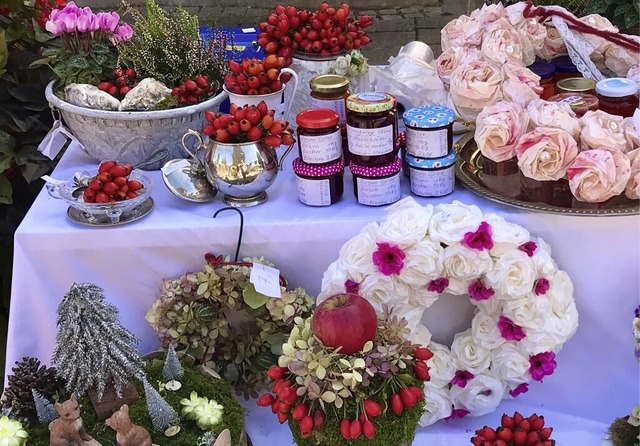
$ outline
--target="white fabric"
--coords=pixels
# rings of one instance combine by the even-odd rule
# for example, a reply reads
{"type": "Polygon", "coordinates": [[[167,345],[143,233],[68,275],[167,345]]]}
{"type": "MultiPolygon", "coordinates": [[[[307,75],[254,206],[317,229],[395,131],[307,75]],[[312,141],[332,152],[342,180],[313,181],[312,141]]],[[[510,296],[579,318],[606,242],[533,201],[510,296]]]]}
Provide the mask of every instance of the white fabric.
{"type": "MultiPolygon", "coordinates": [[[[154,331],[144,319],[147,310],[158,295],[163,278],[174,278],[202,267],[204,252],[233,255],[237,236],[238,215],[230,210],[213,219],[212,214],[223,206],[221,199],[205,204],[194,204],[174,197],[164,186],[158,171],[150,173],[155,182],[152,195],[157,205],[150,215],[135,224],[107,229],[82,228],[67,219],[65,204],[42,191],[15,235],[14,272],[6,367],[7,374],[16,361],[27,355],[49,362],[55,342],[57,305],[74,282],[91,282],[105,288],[108,300],[119,307],[121,322],[141,339],[139,348],[142,353],[156,349],[158,344],[154,331]]],[[[580,318],[578,331],[558,355],[557,371],[541,383],[531,383],[529,393],[519,396],[514,404],[528,404],[539,412],[555,411],[606,423],[630,411],[640,398],[639,368],[633,353],[632,316],[640,295],[640,216],[580,217],[544,214],[511,208],[485,200],[458,186],[454,194],[436,199],[417,198],[422,204],[457,201],[480,206],[484,212],[494,212],[525,228],[551,245],[553,258],[572,278],[580,318]]],[[[241,255],[263,255],[279,267],[291,286],[303,286],[312,294],[319,292],[323,272],[337,257],[342,244],[358,233],[365,224],[383,218],[383,209],[357,205],[353,196],[351,174],[345,173],[345,198],[336,205],[323,208],[306,207],[297,200],[295,179],[287,159],[284,170],[268,192],[270,197],[266,204],[245,210],[245,230],[241,255]]],[[[64,180],[97,163],[76,148],[68,150],[52,176],[64,180]]],[[[585,434],[565,443],[569,445],[590,445],[585,434]]],[[[430,444],[455,445],[469,443],[446,439],[430,444]]],[[[442,432],[459,431],[459,427],[438,423],[442,432]]],[[[482,426],[480,419],[472,419],[465,427],[482,426]]],[[[408,180],[403,178],[403,196],[409,193],[408,180]]],[[[499,418],[496,412],[487,424],[495,424],[499,418]]]]}

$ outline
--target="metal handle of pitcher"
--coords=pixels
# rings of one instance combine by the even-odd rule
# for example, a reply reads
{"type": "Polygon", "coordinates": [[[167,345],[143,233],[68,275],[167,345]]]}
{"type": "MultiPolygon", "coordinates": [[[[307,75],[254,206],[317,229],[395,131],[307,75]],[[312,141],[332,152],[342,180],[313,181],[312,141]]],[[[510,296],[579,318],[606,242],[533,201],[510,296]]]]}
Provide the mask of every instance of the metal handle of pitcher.
{"type": "Polygon", "coordinates": [[[283,153],[279,160],[278,165],[278,170],[282,170],[283,168],[283,162],[284,160],[289,154],[293,148],[295,144],[296,143],[293,143],[288,146],[288,147],[283,153]]]}
{"type": "Polygon", "coordinates": [[[202,161],[198,158],[197,154],[200,149],[206,149],[204,142],[200,134],[194,130],[190,129],[182,136],[182,146],[185,151],[201,166],[203,166],[202,161]],[[188,136],[193,136],[198,140],[198,144],[194,153],[187,147],[186,140],[188,136]]]}
{"type": "MultiPolygon", "coordinates": [[[[293,70],[289,68],[281,68],[279,78],[284,73],[290,73],[294,81],[293,90],[287,105],[286,111],[283,118],[285,121],[289,121],[289,117],[292,106],[295,99],[295,94],[298,88],[299,80],[297,73],[293,70]]],[[[288,82],[285,86],[288,87],[288,82]]]]}

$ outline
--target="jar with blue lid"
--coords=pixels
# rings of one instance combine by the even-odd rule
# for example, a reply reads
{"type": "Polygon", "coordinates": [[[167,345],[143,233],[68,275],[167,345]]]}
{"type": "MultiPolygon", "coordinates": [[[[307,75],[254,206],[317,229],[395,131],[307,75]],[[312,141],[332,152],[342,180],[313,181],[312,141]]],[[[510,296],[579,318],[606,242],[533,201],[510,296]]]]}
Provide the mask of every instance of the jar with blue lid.
{"type": "Polygon", "coordinates": [[[452,148],[449,151],[446,156],[439,158],[426,159],[407,154],[406,158],[410,171],[410,175],[411,191],[416,195],[424,197],[438,197],[450,194],[454,191],[455,185],[455,177],[454,168],[457,157],[456,151],[452,148]]]}
{"type": "Polygon", "coordinates": [[[453,144],[453,126],[456,116],[454,111],[446,107],[439,105],[426,105],[412,108],[403,113],[403,121],[406,128],[406,153],[415,157],[432,159],[446,157],[453,144]]]}

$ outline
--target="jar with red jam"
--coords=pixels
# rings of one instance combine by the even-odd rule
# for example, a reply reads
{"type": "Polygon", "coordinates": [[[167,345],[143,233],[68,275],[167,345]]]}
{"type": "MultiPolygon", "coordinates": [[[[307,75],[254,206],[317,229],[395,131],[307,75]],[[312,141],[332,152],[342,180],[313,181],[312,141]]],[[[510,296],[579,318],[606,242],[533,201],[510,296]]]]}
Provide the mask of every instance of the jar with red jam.
{"type": "Polygon", "coordinates": [[[631,117],[639,106],[639,100],[636,94],[638,91],[638,85],[634,80],[625,78],[610,78],[599,81],[596,85],[596,91],[599,101],[599,109],[613,115],[627,117],[631,117]]]}
{"type": "Polygon", "coordinates": [[[391,162],[385,165],[375,166],[360,165],[351,160],[349,168],[353,176],[354,194],[359,204],[370,206],[379,206],[391,204],[399,200],[401,196],[400,180],[401,162],[400,158],[396,157],[391,162]]]}
{"type": "Polygon", "coordinates": [[[568,78],[582,77],[582,74],[577,68],[568,55],[555,57],[551,62],[555,68],[555,72],[553,80],[556,82],[563,79],[568,78]]]}
{"type": "Polygon", "coordinates": [[[599,101],[597,97],[591,94],[579,93],[561,93],[553,96],[548,100],[551,102],[560,102],[567,103],[574,112],[579,117],[583,116],[588,111],[594,111],[599,109],[599,101]]]}
{"type": "Polygon", "coordinates": [[[540,77],[540,86],[543,87],[543,91],[540,97],[546,100],[555,94],[555,87],[553,78],[556,70],[555,66],[551,63],[542,60],[538,60],[528,67],[527,68],[540,77]]]}
{"type": "Polygon", "coordinates": [[[396,106],[396,100],[394,96],[386,93],[372,92],[353,94],[347,100],[347,126],[348,150],[351,162],[365,166],[380,166],[392,163],[397,157],[398,149],[395,144],[398,133],[398,118],[396,106]]]}
{"type": "Polygon", "coordinates": [[[321,108],[317,109],[311,109],[300,112],[296,117],[298,140],[299,156],[304,163],[317,165],[333,163],[337,160],[342,158],[342,137],[339,125],[339,116],[335,111],[328,109],[321,108]]]}
{"type": "Polygon", "coordinates": [[[310,82],[311,98],[310,102],[311,108],[324,108],[334,110],[339,116],[339,124],[342,134],[343,154],[347,154],[347,133],[346,124],[347,120],[346,115],[346,99],[350,96],[349,85],[349,79],[344,76],[332,74],[324,74],[313,77],[310,82]]]}
{"type": "Polygon", "coordinates": [[[328,206],[336,203],[342,198],[344,191],[344,161],[340,159],[330,164],[320,165],[313,165],[304,163],[300,158],[296,158],[293,162],[293,168],[296,178],[298,193],[298,199],[304,204],[310,206],[328,206]]]}

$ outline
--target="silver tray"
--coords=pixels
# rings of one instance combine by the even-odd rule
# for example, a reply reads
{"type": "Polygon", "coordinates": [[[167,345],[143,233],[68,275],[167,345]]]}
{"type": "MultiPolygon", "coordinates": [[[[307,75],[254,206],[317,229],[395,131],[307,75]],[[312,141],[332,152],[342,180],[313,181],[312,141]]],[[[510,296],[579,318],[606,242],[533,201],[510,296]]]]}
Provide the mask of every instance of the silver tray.
{"type": "Polygon", "coordinates": [[[84,212],[74,207],[69,207],[67,211],[67,215],[71,221],[80,225],[94,227],[112,227],[119,226],[131,223],[141,219],[150,213],[154,206],[154,201],[150,196],[149,198],[137,206],[121,215],[119,221],[115,223],[110,220],[106,215],[102,216],[98,216],[84,212]]]}

